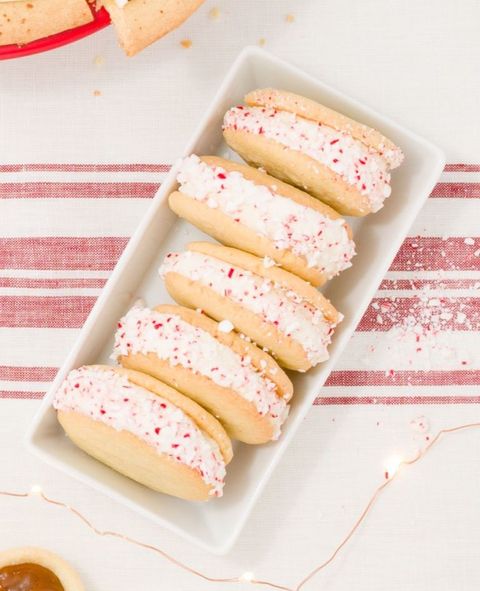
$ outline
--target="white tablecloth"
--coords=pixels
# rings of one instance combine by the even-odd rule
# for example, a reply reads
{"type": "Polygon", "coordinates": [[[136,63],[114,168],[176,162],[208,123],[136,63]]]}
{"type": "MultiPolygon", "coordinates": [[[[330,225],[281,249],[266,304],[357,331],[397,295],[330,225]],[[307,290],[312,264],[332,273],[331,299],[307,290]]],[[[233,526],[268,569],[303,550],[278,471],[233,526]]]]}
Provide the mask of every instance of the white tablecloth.
{"type": "MultiPolygon", "coordinates": [[[[386,280],[441,280],[439,297],[449,298],[454,315],[466,309],[468,331],[457,318],[441,327],[440,344],[424,339],[425,352],[409,364],[412,343],[389,340],[390,331],[358,331],[340,363],[334,382],[322,393],[330,399],[313,407],[230,556],[212,557],[36,460],[26,452],[21,439],[52,373],[61,363],[78,330],[77,325],[108,274],[110,266],[88,272],[21,265],[23,238],[53,239],[44,248],[47,259],[60,238],[129,237],[148,205],[148,199],[71,198],[75,189],[63,184],[104,182],[159,183],[160,172],[131,172],[131,167],[108,172],[5,167],[9,164],[51,163],[171,163],[177,157],[234,58],[243,46],[265,38],[265,48],[381,111],[442,146],[450,163],[480,163],[480,126],[478,122],[480,43],[478,39],[480,4],[475,0],[398,1],[306,0],[209,0],[184,27],[132,59],[125,58],[117,47],[111,28],[61,50],[0,64],[0,183],[30,183],[16,199],[8,187],[0,199],[0,236],[5,239],[0,278],[0,388],[5,393],[0,403],[0,489],[27,489],[39,482],[47,493],[79,507],[99,528],[112,528],[157,545],[212,575],[235,576],[245,571],[291,585],[330,554],[360,512],[375,486],[384,478],[384,460],[395,453],[408,454],[424,442],[424,436],[409,423],[423,414],[431,430],[479,419],[479,334],[477,321],[479,269],[472,251],[479,248],[480,172],[451,166],[442,179],[439,197],[429,200],[404,249],[427,248],[433,238],[445,238],[447,255],[466,262],[447,268],[441,279],[427,264],[409,265],[408,254],[386,280]],[[85,298],[74,305],[71,325],[42,326],[42,298],[52,296],[50,281],[62,279],[54,296],[85,298]],[[37,195],[44,181],[57,182],[55,198],[37,195]],[[401,373],[404,384],[385,383],[391,369],[401,373]],[[385,404],[387,395],[401,397],[400,404],[385,404]],[[221,10],[218,20],[207,16],[215,5],[221,10]],[[181,39],[193,41],[190,49],[181,48],[181,39]],[[88,282],[73,287],[72,278],[88,282]]],[[[474,430],[447,438],[421,463],[402,473],[380,501],[344,553],[306,589],[417,591],[479,588],[480,434],[474,430]]],[[[90,591],[117,589],[199,591],[229,587],[200,581],[153,554],[118,541],[98,538],[76,519],[38,501],[0,498],[1,547],[32,544],[58,550],[80,570],[90,591]]],[[[418,296],[418,286],[385,284],[378,298],[418,296]]],[[[369,314],[380,325],[377,312],[369,314]]]]}

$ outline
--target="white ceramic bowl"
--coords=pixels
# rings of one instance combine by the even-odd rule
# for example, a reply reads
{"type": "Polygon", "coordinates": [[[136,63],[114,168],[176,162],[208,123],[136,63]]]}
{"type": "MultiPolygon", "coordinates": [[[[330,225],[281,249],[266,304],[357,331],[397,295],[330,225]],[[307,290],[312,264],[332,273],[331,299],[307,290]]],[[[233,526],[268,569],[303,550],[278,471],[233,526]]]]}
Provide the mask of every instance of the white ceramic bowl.
{"type": "Polygon", "coordinates": [[[168,209],[167,198],[175,184],[175,166],[171,171],[122,256],[84,326],[76,344],[59,372],[36,417],[28,435],[28,447],[42,459],[208,550],[222,555],[230,549],[242,529],[255,502],[322,387],[362,316],[415,218],[443,169],[445,157],[438,148],[392,121],[262,50],[249,46],[237,58],[184,153],[231,155],[222,139],[221,126],[224,113],[231,106],[240,102],[247,92],[258,87],[273,86],[305,95],[380,130],[403,149],[406,157],[403,165],[393,173],[393,193],[379,213],[353,221],[357,254],[352,268],[330,282],[325,289],[326,294],[345,317],[334,337],[329,360],[307,374],[294,376],[295,393],[290,414],[279,441],[262,447],[236,444],[234,461],[230,464],[223,498],[204,504],[182,501],[152,491],[124,477],[91,458],[69,442],[57,421],[51,403],[54,392],[69,371],[81,365],[108,361],[116,323],[137,298],[142,298],[150,306],[171,301],[157,273],[160,262],[167,251],[182,249],[188,241],[206,238],[204,234],[174,216],[168,209]]]}

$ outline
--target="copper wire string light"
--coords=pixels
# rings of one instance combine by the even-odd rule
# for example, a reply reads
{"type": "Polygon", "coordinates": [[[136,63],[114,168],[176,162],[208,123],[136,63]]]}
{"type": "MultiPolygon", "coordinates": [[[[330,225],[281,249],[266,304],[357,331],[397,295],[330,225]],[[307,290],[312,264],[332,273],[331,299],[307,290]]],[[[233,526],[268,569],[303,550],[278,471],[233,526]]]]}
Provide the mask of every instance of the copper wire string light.
{"type": "Polygon", "coordinates": [[[446,435],[470,429],[480,428],[480,422],[473,422],[440,430],[418,454],[410,459],[403,459],[396,457],[390,463],[389,471],[385,474],[386,480],[376,488],[366,505],[353,525],[328,558],[314,568],[293,587],[267,580],[256,579],[252,573],[246,572],[239,576],[227,578],[220,578],[208,575],[186,564],[170,555],[159,547],[137,540],[119,532],[99,529],[78,510],[74,507],[57,499],[51,498],[44,493],[39,485],[33,485],[30,492],[0,491],[0,496],[22,499],[36,496],[46,503],[53,505],[68,511],[77,517],[95,534],[101,537],[107,537],[116,538],[141,548],[155,552],[174,565],[196,577],[209,582],[228,584],[248,582],[252,585],[267,587],[283,591],[300,591],[321,571],[334,561],[337,556],[354,535],[369,513],[380,495],[395,480],[400,468],[413,465],[421,459],[446,435]]]}

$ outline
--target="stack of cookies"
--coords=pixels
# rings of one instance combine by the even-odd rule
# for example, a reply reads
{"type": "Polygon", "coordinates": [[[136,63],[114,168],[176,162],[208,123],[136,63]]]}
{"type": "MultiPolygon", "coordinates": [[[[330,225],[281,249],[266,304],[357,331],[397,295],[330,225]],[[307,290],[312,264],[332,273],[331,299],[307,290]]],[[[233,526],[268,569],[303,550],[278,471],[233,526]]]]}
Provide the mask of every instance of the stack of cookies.
{"type": "Polygon", "coordinates": [[[224,117],[225,141],[253,167],[212,156],[189,155],[178,165],[178,188],[168,197],[172,211],[219,242],[191,242],[183,252],[168,252],[159,271],[176,305],[134,306],[118,321],[112,357],[120,367],[90,366],[71,371],[53,401],[61,423],[69,437],[86,452],[133,479],[153,489],[186,499],[204,500],[222,494],[226,467],[232,456],[231,438],[247,444],[264,444],[278,439],[287,416],[294,387],[284,370],[304,372],[326,360],[332,336],[343,315],[316,289],[351,266],[355,250],[351,228],[341,215],[363,216],[379,210],[390,193],[390,170],[401,163],[403,155],[394,144],[378,132],[303,97],[270,88],[248,94],[244,104],[231,108],[224,117]]]}

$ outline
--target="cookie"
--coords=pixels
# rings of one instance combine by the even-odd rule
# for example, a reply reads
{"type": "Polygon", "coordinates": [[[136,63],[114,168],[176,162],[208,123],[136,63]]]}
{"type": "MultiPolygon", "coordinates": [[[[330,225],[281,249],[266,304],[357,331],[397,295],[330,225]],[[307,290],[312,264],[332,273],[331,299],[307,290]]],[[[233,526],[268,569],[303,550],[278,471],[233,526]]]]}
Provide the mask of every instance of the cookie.
{"type": "Polygon", "coordinates": [[[328,346],[335,328],[342,317],[326,298],[310,285],[296,276],[257,257],[239,250],[205,242],[190,243],[186,252],[167,254],[160,269],[160,273],[171,296],[180,304],[194,308],[199,308],[228,328],[229,324],[261,346],[268,349],[281,365],[289,369],[305,371],[328,358],[328,346]]]}
{"type": "Polygon", "coordinates": [[[400,165],[403,159],[403,153],[396,145],[377,131],[351,119],[307,98],[281,90],[267,88],[253,91],[245,97],[246,104],[233,107],[225,114],[223,128],[225,141],[250,164],[262,167],[272,175],[299,187],[331,206],[342,215],[362,216],[380,210],[386,198],[391,194],[390,171],[400,165]]]}
{"type": "Polygon", "coordinates": [[[84,591],[85,589],[78,574],[63,558],[45,549],[36,547],[20,547],[10,549],[0,552],[0,589],[5,591],[17,589],[27,591],[31,589],[44,589],[50,591],[84,591]]]}
{"type": "Polygon", "coordinates": [[[93,15],[86,0],[30,0],[24,1],[2,2],[0,14],[0,45],[7,45],[14,44],[23,45],[42,38],[89,23],[93,21],[93,15]]]}
{"type": "Polygon", "coordinates": [[[119,321],[114,344],[113,357],[125,367],[138,370],[156,377],[193,399],[219,419],[231,437],[247,443],[258,444],[277,439],[288,413],[288,402],[293,392],[292,384],[286,375],[270,356],[234,332],[224,333],[218,324],[201,313],[180,306],[162,305],[152,309],[141,307],[134,307],[119,321]]]}
{"type": "Polygon", "coordinates": [[[179,26],[202,4],[204,0],[103,0],[103,4],[109,13],[116,30],[120,45],[128,56],[132,56],[179,26]]]}
{"type": "Polygon", "coordinates": [[[355,253],[350,226],[333,209],[307,194],[254,168],[212,156],[198,157],[192,154],[180,163],[177,177],[179,188],[169,196],[169,204],[173,211],[222,243],[262,257],[267,256],[286,269],[316,286],[321,285],[334,276],[351,266],[351,260],[355,253]]]}
{"type": "Polygon", "coordinates": [[[131,370],[106,366],[84,366],[70,372],[56,393],[53,404],[59,421],[69,438],[85,452],[128,477],[154,490],[189,500],[207,500],[213,496],[221,496],[224,484],[225,467],[232,457],[231,442],[219,422],[196,403],[153,377],[131,370]]]}

